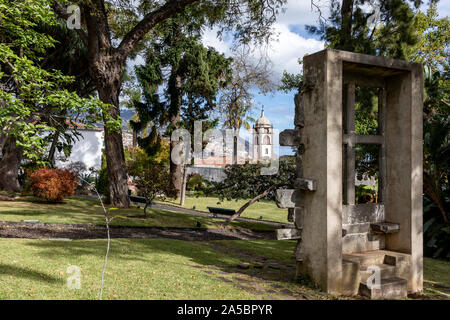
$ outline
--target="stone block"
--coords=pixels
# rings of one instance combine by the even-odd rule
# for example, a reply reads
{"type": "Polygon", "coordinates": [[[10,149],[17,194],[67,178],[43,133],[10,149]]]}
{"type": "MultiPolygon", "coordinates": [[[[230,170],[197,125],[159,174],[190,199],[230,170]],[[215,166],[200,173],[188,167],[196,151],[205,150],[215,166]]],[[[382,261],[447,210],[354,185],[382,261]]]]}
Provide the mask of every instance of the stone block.
{"type": "Polygon", "coordinates": [[[288,219],[287,217],[288,222],[294,222],[294,208],[288,208],[288,219]]]}
{"type": "Polygon", "coordinates": [[[379,300],[384,299],[401,299],[406,298],[407,294],[407,282],[405,279],[394,277],[386,279],[381,279],[380,288],[369,288],[366,283],[361,283],[360,286],[360,291],[359,289],[360,294],[368,297],[371,299],[375,299],[379,300]]]}
{"type": "Polygon", "coordinates": [[[282,131],[279,135],[279,142],[280,146],[290,146],[294,147],[299,145],[299,131],[294,129],[287,129],[282,131]]]}
{"type": "Polygon", "coordinates": [[[299,191],[298,191],[294,189],[277,189],[276,192],[275,196],[276,203],[279,208],[294,208],[296,204],[296,198],[300,196],[299,191]]]}
{"type": "Polygon", "coordinates": [[[302,178],[297,178],[295,181],[295,187],[300,189],[302,190],[311,191],[315,191],[317,188],[316,181],[312,179],[302,178]]]}
{"type": "Polygon", "coordinates": [[[276,230],[276,234],[277,240],[291,240],[300,239],[301,237],[301,230],[294,228],[289,228],[285,229],[278,229],[276,230]]]}
{"type": "Polygon", "coordinates": [[[385,217],[385,210],[384,205],[380,204],[369,203],[365,204],[351,205],[343,205],[342,210],[342,225],[349,225],[363,223],[371,223],[380,222],[384,221],[385,217]]]}
{"type": "Polygon", "coordinates": [[[297,229],[302,229],[305,212],[305,208],[303,207],[295,207],[293,210],[293,220],[294,224],[297,229]]]}
{"type": "Polygon", "coordinates": [[[303,100],[301,95],[300,94],[296,94],[294,98],[295,108],[295,112],[294,125],[300,127],[300,128],[304,126],[304,113],[303,100]]]}
{"type": "Polygon", "coordinates": [[[400,229],[400,225],[396,223],[384,222],[379,222],[375,223],[371,223],[370,225],[371,229],[372,232],[381,233],[394,233],[399,231],[400,229]]]}

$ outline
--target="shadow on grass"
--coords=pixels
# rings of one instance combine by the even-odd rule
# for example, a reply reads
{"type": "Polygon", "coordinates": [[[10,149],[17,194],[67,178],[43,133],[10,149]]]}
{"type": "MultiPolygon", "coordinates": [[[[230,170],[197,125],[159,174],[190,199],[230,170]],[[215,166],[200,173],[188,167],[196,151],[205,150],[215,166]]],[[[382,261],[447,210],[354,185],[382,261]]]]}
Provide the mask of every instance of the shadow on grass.
{"type": "MultiPolygon", "coordinates": [[[[11,221],[27,219],[38,219],[48,223],[89,224],[100,225],[104,225],[104,218],[103,211],[97,200],[87,199],[74,197],[66,200],[62,203],[58,204],[49,204],[34,197],[25,197],[11,204],[0,203],[0,220],[7,221],[11,221]]],[[[148,219],[144,218],[143,210],[138,208],[122,209],[110,208],[109,214],[115,217],[111,223],[114,226],[150,226],[195,228],[199,222],[202,227],[215,227],[223,221],[208,217],[170,211],[155,209],[148,209],[148,219]]],[[[243,222],[233,222],[232,225],[234,226],[258,230],[273,230],[274,226],[243,222]]]]}
{"type": "MultiPolygon", "coordinates": [[[[224,274],[236,276],[240,274],[250,276],[255,276],[262,280],[275,281],[281,283],[293,283],[295,275],[295,261],[281,261],[278,257],[288,252],[289,248],[281,250],[275,241],[247,241],[257,246],[257,250],[249,251],[243,249],[245,241],[238,241],[242,243],[237,247],[230,246],[227,242],[236,242],[226,240],[203,242],[166,239],[112,239],[109,263],[116,260],[116,264],[125,265],[127,261],[140,261],[151,265],[154,261],[154,256],[148,254],[169,254],[174,257],[172,265],[178,264],[175,256],[184,256],[192,263],[188,265],[207,270],[212,267],[224,274]],[[237,266],[243,263],[267,264],[264,269],[242,269],[237,266]],[[266,256],[258,253],[266,252],[266,256]],[[239,253],[235,254],[237,249],[239,253]]],[[[26,244],[40,249],[39,256],[50,258],[61,255],[67,257],[91,256],[97,258],[103,258],[107,240],[77,240],[69,242],[57,242],[41,241],[26,244]]]]}
{"type": "Polygon", "coordinates": [[[62,280],[51,276],[41,272],[35,271],[14,266],[6,264],[0,263],[0,275],[8,275],[21,278],[32,280],[54,284],[62,281],[62,280]]]}

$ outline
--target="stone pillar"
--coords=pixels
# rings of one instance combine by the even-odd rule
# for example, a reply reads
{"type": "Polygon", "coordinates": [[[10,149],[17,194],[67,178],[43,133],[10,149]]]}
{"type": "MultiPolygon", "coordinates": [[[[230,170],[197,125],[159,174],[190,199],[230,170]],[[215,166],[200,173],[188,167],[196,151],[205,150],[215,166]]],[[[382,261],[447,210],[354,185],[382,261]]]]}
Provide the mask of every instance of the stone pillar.
{"type": "Polygon", "coordinates": [[[339,293],[342,273],[342,129],[342,64],[337,59],[335,51],[326,50],[304,57],[304,87],[302,95],[304,110],[305,125],[301,132],[302,156],[303,176],[314,179],[317,187],[316,192],[301,191],[301,197],[297,199],[296,205],[304,210],[303,219],[302,240],[301,244],[303,261],[297,264],[297,272],[301,274],[309,274],[327,293],[339,293]]]}
{"type": "Polygon", "coordinates": [[[385,204],[385,212],[386,220],[392,222],[400,224],[399,232],[386,235],[386,249],[411,254],[410,278],[408,280],[408,291],[412,292],[423,291],[423,240],[422,191],[423,181],[422,175],[423,169],[422,164],[423,154],[422,103],[423,99],[422,78],[422,66],[418,64],[412,64],[411,71],[387,78],[387,101],[385,126],[386,134],[386,167],[387,173],[385,204]]]}

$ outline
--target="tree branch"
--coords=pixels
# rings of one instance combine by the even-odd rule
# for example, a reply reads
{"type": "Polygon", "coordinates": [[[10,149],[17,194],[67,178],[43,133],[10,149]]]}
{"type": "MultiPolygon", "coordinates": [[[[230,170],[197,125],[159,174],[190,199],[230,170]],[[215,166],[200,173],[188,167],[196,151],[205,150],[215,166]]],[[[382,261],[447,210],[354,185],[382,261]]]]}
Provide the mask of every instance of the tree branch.
{"type": "Polygon", "coordinates": [[[236,213],[229,217],[225,223],[224,222],[223,227],[227,226],[234,220],[242,214],[244,210],[257,201],[266,196],[272,191],[279,187],[283,185],[283,183],[279,183],[271,186],[262,193],[258,195],[243,205],[236,213]]]}
{"type": "MultiPolygon", "coordinates": [[[[56,13],[56,15],[62,19],[67,20],[70,16],[66,11],[63,6],[58,3],[56,2],[57,1],[53,2],[51,6],[52,10],[56,13]]],[[[86,33],[81,29],[75,29],[83,43],[87,48],[88,45],[88,39],[86,33]]]]}
{"type": "Polygon", "coordinates": [[[168,0],[167,3],[158,9],[148,14],[130,31],[126,34],[122,41],[117,49],[116,53],[121,59],[125,59],[129,55],[136,45],[154,26],[168,18],[174,14],[183,10],[186,6],[200,0],[168,0]]]}

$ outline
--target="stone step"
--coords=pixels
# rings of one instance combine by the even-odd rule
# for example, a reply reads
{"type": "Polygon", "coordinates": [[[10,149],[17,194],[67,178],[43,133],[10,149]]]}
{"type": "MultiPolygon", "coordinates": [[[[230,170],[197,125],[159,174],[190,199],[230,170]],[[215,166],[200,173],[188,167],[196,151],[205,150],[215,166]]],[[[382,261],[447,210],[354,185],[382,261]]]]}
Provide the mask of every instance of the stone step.
{"type": "Polygon", "coordinates": [[[343,254],[342,257],[343,259],[357,263],[359,263],[360,269],[363,268],[367,268],[368,266],[375,265],[380,265],[385,263],[384,260],[386,253],[382,250],[375,250],[373,251],[369,251],[358,253],[353,253],[343,254]]]}
{"type": "Polygon", "coordinates": [[[380,264],[378,265],[373,265],[371,269],[368,269],[368,267],[362,267],[360,270],[361,282],[366,282],[369,277],[375,273],[375,271],[373,267],[378,267],[380,271],[380,275],[381,279],[385,279],[395,277],[396,275],[396,267],[392,265],[384,264],[380,264]]]}
{"type": "Polygon", "coordinates": [[[376,287],[369,288],[366,283],[361,282],[360,284],[359,293],[360,295],[368,297],[371,299],[402,299],[407,297],[407,280],[401,278],[395,277],[391,277],[393,278],[381,279],[379,288],[374,288],[376,287]]]}
{"type": "Polygon", "coordinates": [[[377,233],[384,233],[386,234],[399,232],[400,228],[400,224],[396,223],[384,222],[375,222],[377,223],[372,223],[370,224],[371,230],[372,232],[377,233]]]}

